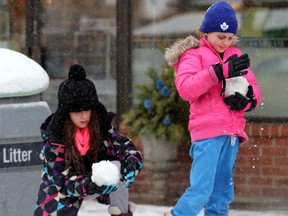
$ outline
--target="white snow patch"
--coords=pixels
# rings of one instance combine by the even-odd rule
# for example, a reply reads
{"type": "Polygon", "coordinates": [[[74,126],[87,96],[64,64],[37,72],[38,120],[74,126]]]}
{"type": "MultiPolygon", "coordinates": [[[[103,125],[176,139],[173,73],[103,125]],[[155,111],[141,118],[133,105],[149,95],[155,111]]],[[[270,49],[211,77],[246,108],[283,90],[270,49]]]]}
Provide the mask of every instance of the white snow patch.
{"type": "Polygon", "coordinates": [[[49,82],[49,78],[45,70],[36,62],[34,60],[19,52],[3,48],[0,48],[0,78],[0,98],[13,97],[28,96],[37,94],[43,91],[48,88],[49,82]]]}
{"type": "Polygon", "coordinates": [[[5,104],[0,104],[0,108],[8,108],[12,110],[14,110],[18,108],[35,108],[42,107],[40,108],[44,107],[48,110],[50,110],[49,106],[48,106],[47,102],[43,101],[38,101],[36,102],[21,103],[5,104]]]}
{"type": "Polygon", "coordinates": [[[236,91],[237,92],[238,92],[244,96],[246,96],[248,89],[249,84],[245,77],[236,77],[232,78],[226,79],[226,83],[225,96],[226,97],[230,95],[234,95],[236,91]]]}
{"type": "MultiPolygon", "coordinates": [[[[107,210],[108,206],[107,205],[99,204],[97,201],[93,200],[84,200],[83,204],[80,209],[79,214],[79,216],[94,216],[98,215],[105,216],[111,216],[109,215],[107,210]]],[[[137,206],[136,211],[132,214],[135,216],[163,216],[165,212],[171,210],[172,206],[159,206],[153,205],[137,204],[137,206]]],[[[232,209],[229,212],[229,216],[245,216],[249,215],[258,216],[287,216],[287,211],[270,211],[266,210],[260,211],[238,210],[232,209]]],[[[203,216],[204,214],[204,210],[203,210],[197,215],[199,216],[203,216]]]]}
{"type": "Polygon", "coordinates": [[[96,183],[96,185],[100,186],[104,185],[113,184],[117,184],[120,180],[120,172],[117,166],[109,161],[101,161],[97,163],[94,163],[92,166],[92,181],[96,183]]]}

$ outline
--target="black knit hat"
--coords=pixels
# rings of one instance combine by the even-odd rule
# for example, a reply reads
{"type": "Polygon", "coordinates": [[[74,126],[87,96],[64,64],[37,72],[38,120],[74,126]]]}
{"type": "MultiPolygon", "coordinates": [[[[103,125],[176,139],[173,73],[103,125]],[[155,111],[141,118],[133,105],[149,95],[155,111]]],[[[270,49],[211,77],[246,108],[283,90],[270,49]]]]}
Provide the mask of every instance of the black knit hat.
{"type": "Polygon", "coordinates": [[[97,92],[93,82],[86,78],[86,74],[85,70],[82,66],[78,65],[71,65],[69,70],[68,79],[61,83],[58,90],[58,108],[53,115],[51,122],[48,127],[48,129],[58,134],[63,135],[63,130],[64,122],[69,112],[75,112],[92,109],[96,111],[103,137],[105,135],[110,127],[111,120],[109,116],[105,106],[98,100],[97,92]]]}
{"type": "Polygon", "coordinates": [[[58,108],[64,108],[68,112],[78,112],[84,110],[92,109],[96,107],[99,103],[97,94],[96,89],[93,82],[86,78],[86,74],[85,69],[81,66],[76,64],[71,66],[69,70],[68,79],[61,83],[58,90],[58,108]]]}

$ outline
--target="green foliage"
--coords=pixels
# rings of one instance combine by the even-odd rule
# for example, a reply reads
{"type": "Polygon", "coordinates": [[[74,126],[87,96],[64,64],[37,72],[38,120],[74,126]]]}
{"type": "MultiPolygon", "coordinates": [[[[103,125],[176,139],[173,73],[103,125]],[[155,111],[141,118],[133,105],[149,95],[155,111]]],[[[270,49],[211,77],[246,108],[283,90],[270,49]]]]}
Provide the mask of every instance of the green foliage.
{"type": "Polygon", "coordinates": [[[174,143],[179,141],[183,143],[188,141],[190,139],[188,131],[189,106],[188,102],[182,100],[178,94],[174,83],[175,79],[174,69],[165,64],[162,72],[159,76],[154,69],[148,69],[147,74],[151,81],[149,84],[139,84],[135,85],[135,92],[134,97],[137,101],[137,104],[133,105],[129,111],[123,115],[123,121],[127,124],[129,135],[137,135],[142,131],[157,138],[165,138],[168,143],[174,143]]]}

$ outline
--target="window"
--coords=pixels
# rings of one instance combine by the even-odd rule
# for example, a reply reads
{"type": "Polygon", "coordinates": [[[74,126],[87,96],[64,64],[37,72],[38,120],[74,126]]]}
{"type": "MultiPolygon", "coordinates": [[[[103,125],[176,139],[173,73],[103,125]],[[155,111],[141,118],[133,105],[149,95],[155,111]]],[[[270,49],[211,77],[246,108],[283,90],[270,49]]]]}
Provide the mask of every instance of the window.
{"type": "Polygon", "coordinates": [[[115,7],[115,0],[114,4],[110,1],[91,1],[87,0],[83,1],[70,0],[62,1],[54,1],[50,0],[43,4],[44,12],[42,19],[45,23],[42,31],[43,45],[47,53],[45,63],[47,71],[51,78],[62,78],[66,76],[69,66],[73,63],[79,63],[85,67],[88,77],[95,79],[115,78],[115,40],[116,34],[115,7]]]}
{"type": "MultiPolygon", "coordinates": [[[[245,6],[241,3],[244,1],[230,0],[229,3],[235,8],[238,20],[240,41],[238,45],[243,51],[248,53],[252,60],[252,69],[256,76],[262,91],[263,99],[261,105],[251,113],[247,113],[248,119],[264,121],[266,119],[282,120],[287,119],[287,114],[288,101],[285,97],[285,93],[288,89],[287,85],[288,79],[288,42],[287,37],[288,27],[288,23],[287,19],[283,19],[286,15],[288,11],[287,1],[247,1],[245,6]]],[[[205,12],[209,5],[217,1],[160,1],[136,1],[138,6],[134,10],[134,17],[133,22],[134,26],[133,33],[133,64],[134,82],[144,82],[145,78],[144,71],[151,67],[156,68],[160,72],[161,64],[164,64],[162,49],[170,44],[180,38],[186,37],[190,34],[194,35],[201,25],[205,12]]]]}

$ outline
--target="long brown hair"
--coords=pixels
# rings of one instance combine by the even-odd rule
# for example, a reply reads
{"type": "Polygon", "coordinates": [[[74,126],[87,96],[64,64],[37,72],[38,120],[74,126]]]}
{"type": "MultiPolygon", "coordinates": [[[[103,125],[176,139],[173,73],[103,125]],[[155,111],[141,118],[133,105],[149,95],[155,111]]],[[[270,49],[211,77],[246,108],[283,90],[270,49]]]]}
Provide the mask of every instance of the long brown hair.
{"type": "MultiPolygon", "coordinates": [[[[85,173],[86,169],[85,164],[81,161],[81,157],[77,148],[74,141],[76,131],[74,123],[72,121],[68,115],[65,121],[64,126],[64,142],[66,146],[66,149],[64,154],[65,156],[65,169],[67,169],[72,165],[74,165],[77,174],[81,174],[85,173]]],[[[90,164],[97,162],[98,156],[98,152],[101,141],[101,137],[100,126],[97,114],[95,110],[91,110],[91,115],[90,120],[88,126],[89,126],[90,134],[90,147],[86,154],[88,157],[90,164]]]]}

